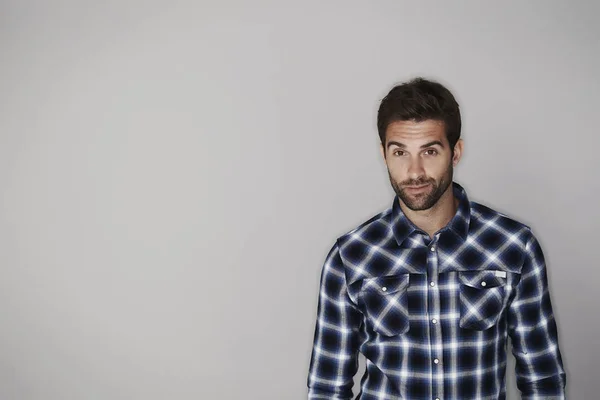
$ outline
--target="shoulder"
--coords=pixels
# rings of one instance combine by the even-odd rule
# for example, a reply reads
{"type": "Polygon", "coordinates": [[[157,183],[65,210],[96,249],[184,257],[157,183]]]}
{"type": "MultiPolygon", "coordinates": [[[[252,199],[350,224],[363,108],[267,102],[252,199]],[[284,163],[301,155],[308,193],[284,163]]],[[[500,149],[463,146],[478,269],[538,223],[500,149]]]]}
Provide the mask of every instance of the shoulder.
{"type": "Polygon", "coordinates": [[[345,247],[351,243],[359,241],[364,244],[373,244],[380,243],[388,237],[391,226],[390,222],[391,218],[392,208],[388,207],[386,210],[381,211],[360,223],[354,228],[339,236],[336,241],[339,247],[345,247]]]}
{"type": "Polygon", "coordinates": [[[536,240],[531,228],[529,225],[511,215],[501,212],[491,207],[477,202],[470,201],[471,211],[471,219],[469,233],[475,237],[486,236],[495,236],[508,246],[515,247],[519,249],[521,253],[525,252],[529,243],[536,240]]]}

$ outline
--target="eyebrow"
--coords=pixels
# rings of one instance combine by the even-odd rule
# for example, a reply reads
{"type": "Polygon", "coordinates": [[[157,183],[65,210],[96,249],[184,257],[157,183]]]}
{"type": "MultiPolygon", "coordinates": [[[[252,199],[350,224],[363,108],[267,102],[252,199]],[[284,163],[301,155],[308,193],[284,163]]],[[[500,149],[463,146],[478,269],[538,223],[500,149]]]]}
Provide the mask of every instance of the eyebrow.
{"type": "MultiPolygon", "coordinates": [[[[431,146],[438,145],[443,148],[444,146],[442,142],[438,140],[437,140],[426,143],[420,146],[422,148],[430,147],[431,146]]],[[[394,141],[390,141],[387,146],[388,148],[393,145],[395,145],[402,148],[408,147],[404,144],[399,142],[394,141]]]]}

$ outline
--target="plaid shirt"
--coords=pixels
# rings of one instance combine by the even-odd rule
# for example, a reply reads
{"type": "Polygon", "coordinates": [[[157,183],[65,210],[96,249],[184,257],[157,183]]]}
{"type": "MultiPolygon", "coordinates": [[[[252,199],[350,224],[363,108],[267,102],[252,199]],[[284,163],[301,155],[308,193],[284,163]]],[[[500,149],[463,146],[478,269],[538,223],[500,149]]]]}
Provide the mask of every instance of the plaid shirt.
{"type": "Polygon", "coordinates": [[[315,334],[308,379],[309,399],[352,399],[353,378],[358,368],[358,350],[366,357],[366,366],[357,400],[379,400],[505,400],[506,338],[511,337],[516,364],[517,384],[524,400],[563,399],[566,378],[558,345],[557,330],[549,295],[544,257],[540,246],[529,227],[478,203],[469,201],[463,187],[453,181],[454,194],[460,201],[454,218],[432,238],[413,224],[403,213],[396,197],[392,206],[336,240],[326,258],[322,271],[315,334]]]}

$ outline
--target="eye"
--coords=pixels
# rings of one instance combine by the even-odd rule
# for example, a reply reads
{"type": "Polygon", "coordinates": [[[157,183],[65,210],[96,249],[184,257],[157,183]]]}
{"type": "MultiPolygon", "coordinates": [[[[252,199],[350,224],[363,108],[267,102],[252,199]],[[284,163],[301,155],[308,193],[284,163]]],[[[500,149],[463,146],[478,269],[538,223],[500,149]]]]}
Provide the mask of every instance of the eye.
{"type": "Polygon", "coordinates": [[[436,155],[439,153],[434,149],[429,149],[424,152],[428,155],[436,155]]]}
{"type": "Polygon", "coordinates": [[[391,153],[395,156],[400,156],[404,154],[405,153],[401,150],[396,150],[391,153]],[[403,154],[398,154],[398,153],[402,153],[403,154]]]}

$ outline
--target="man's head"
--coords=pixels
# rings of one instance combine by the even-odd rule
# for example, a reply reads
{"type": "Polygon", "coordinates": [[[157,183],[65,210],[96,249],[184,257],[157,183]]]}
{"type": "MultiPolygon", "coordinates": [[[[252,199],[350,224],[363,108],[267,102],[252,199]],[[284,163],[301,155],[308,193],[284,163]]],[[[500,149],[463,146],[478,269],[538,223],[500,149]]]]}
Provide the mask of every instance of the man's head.
{"type": "Polygon", "coordinates": [[[416,211],[427,210],[434,206],[451,185],[453,178],[453,168],[460,160],[463,144],[460,138],[461,128],[461,118],[458,104],[449,90],[439,83],[420,78],[416,78],[393,88],[382,100],[379,108],[377,122],[381,145],[382,154],[386,163],[391,184],[401,201],[410,209],[416,211]]]}

